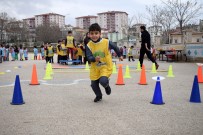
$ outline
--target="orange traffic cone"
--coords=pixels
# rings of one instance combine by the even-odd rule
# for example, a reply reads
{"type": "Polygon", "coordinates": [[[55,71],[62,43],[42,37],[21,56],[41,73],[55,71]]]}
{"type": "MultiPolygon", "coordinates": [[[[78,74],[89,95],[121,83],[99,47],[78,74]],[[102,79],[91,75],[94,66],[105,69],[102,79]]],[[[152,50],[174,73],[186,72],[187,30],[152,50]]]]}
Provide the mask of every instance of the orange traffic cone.
{"type": "Polygon", "coordinates": [[[139,84],[142,85],[147,85],[146,78],[145,70],[145,66],[143,65],[142,64],[141,77],[140,75],[140,80],[139,84]]]}
{"type": "Polygon", "coordinates": [[[37,73],[36,69],[36,65],[35,64],[33,65],[32,78],[30,84],[31,85],[39,85],[40,83],[38,81],[37,73]]]}
{"type": "Polygon", "coordinates": [[[118,75],[117,80],[116,86],[117,85],[125,85],[123,79],[122,66],[123,65],[119,65],[118,75]]]}
{"type": "Polygon", "coordinates": [[[202,68],[202,66],[198,66],[198,83],[203,83],[202,68]]]}
{"type": "Polygon", "coordinates": [[[41,57],[39,53],[37,60],[41,60],[41,57]]]}

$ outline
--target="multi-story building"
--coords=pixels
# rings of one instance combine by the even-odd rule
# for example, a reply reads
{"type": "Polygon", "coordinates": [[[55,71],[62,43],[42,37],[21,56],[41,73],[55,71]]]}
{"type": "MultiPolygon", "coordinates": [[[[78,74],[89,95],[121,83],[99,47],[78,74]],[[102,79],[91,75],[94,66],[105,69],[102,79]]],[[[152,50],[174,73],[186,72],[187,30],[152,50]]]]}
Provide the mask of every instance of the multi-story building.
{"type": "Polygon", "coordinates": [[[61,29],[62,34],[61,37],[62,38],[66,37],[68,33],[68,31],[73,31],[74,26],[73,28],[73,26],[69,24],[70,25],[66,25],[62,28],[61,29]]]}
{"type": "Polygon", "coordinates": [[[151,39],[151,44],[154,46],[158,46],[156,45],[157,41],[156,42],[157,37],[162,35],[162,27],[160,26],[150,26],[149,28],[148,26],[148,31],[150,35],[151,39]]]}
{"type": "Polygon", "coordinates": [[[129,27],[128,34],[128,40],[130,40],[130,37],[135,37],[135,43],[136,47],[140,47],[141,46],[140,42],[141,38],[141,35],[140,26],[146,26],[146,24],[138,23],[136,24],[134,24],[130,29],[129,27]]]}
{"type": "Polygon", "coordinates": [[[29,28],[35,28],[35,17],[31,17],[33,18],[29,18],[23,19],[23,22],[27,24],[29,28]]]}
{"type": "Polygon", "coordinates": [[[118,11],[107,11],[109,12],[104,12],[96,14],[98,15],[98,22],[101,27],[101,28],[108,29],[109,32],[117,32],[122,33],[123,29],[127,29],[128,25],[128,14],[126,12],[118,11]]]}
{"type": "Polygon", "coordinates": [[[37,26],[42,25],[47,23],[51,24],[55,24],[59,26],[60,28],[64,27],[65,23],[65,16],[59,14],[53,13],[49,13],[45,14],[35,15],[35,27],[39,27],[37,26]]]}
{"type": "Polygon", "coordinates": [[[84,29],[88,29],[91,24],[99,22],[98,21],[97,17],[98,18],[97,16],[87,15],[89,16],[83,16],[75,18],[76,20],[76,27],[78,27],[84,29]]]}

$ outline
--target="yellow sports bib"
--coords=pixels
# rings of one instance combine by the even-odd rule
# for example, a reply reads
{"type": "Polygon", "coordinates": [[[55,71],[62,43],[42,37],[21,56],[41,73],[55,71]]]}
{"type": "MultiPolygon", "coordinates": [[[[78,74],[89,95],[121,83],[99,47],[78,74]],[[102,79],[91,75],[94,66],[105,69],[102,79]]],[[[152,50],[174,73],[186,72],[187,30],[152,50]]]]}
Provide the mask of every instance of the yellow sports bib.
{"type": "Polygon", "coordinates": [[[69,48],[74,48],[73,39],[75,39],[71,36],[67,36],[67,42],[66,47],[69,48]]]}
{"type": "Polygon", "coordinates": [[[68,55],[67,54],[67,49],[65,45],[66,44],[61,44],[61,50],[60,51],[62,56],[68,55]]]}
{"type": "Polygon", "coordinates": [[[93,80],[97,80],[102,76],[110,77],[110,76],[112,73],[113,69],[112,58],[110,52],[108,48],[109,48],[109,41],[106,39],[101,39],[101,41],[97,43],[95,43],[91,41],[89,42],[87,46],[88,46],[92,53],[94,57],[99,56],[100,58],[100,62],[91,62],[90,75],[90,79],[93,80]]]}
{"type": "Polygon", "coordinates": [[[48,48],[48,57],[50,57],[54,56],[53,47],[53,46],[49,47],[48,48]]]}

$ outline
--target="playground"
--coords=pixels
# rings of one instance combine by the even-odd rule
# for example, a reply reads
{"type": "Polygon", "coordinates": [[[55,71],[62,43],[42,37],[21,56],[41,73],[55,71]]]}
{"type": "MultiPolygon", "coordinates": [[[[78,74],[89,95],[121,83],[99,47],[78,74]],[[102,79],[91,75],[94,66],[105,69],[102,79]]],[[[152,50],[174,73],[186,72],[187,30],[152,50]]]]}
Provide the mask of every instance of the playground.
{"type": "Polygon", "coordinates": [[[202,65],[190,62],[174,62],[158,61],[160,66],[156,73],[153,68],[152,63],[146,59],[144,61],[145,72],[142,67],[139,71],[138,59],[135,59],[135,62],[128,62],[127,59],[121,62],[115,59],[114,71],[110,79],[110,84],[112,91],[111,95],[106,95],[105,91],[102,87],[103,98],[101,102],[95,103],[93,101],[95,97],[90,85],[88,65],[75,65],[47,64],[42,60],[14,61],[0,63],[0,135],[25,135],[29,134],[36,135],[92,135],[96,134],[105,135],[163,135],[167,134],[180,135],[202,135],[203,131],[203,106],[200,97],[203,97],[203,83],[198,83],[196,75],[202,75],[202,65]]]}

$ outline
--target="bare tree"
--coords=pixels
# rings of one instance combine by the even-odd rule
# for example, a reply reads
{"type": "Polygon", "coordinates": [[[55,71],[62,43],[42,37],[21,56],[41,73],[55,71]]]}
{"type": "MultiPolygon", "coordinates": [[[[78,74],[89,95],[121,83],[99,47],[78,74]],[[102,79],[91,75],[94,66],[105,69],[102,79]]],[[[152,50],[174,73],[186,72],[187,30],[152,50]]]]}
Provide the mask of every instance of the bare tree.
{"type": "Polygon", "coordinates": [[[158,5],[153,5],[153,7],[150,7],[146,6],[146,11],[147,9],[148,14],[146,18],[148,21],[149,19],[149,23],[150,21],[153,27],[154,25],[154,34],[157,35],[159,30],[159,26],[162,24],[160,22],[162,18],[161,17],[161,7],[156,6],[158,5]]]}
{"type": "Polygon", "coordinates": [[[51,24],[48,23],[41,25],[36,28],[36,37],[37,41],[42,41],[46,43],[49,42],[55,42],[55,43],[60,39],[61,35],[60,29],[58,25],[54,24],[51,24]]]}
{"type": "Polygon", "coordinates": [[[192,19],[196,18],[199,14],[201,9],[202,9],[202,4],[199,3],[195,0],[188,0],[185,2],[180,1],[182,0],[172,0],[164,1],[162,0],[162,2],[166,5],[170,12],[172,12],[172,13],[177,21],[178,21],[181,33],[182,35],[183,33],[183,27],[186,23],[192,19]]]}
{"type": "Polygon", "coordinates": [[[1,14],[0,12],[0,43],[2,43],[4,39],[3,38],[3,34],[5,30],[6,32],[6,26],[8,21],[8,17],[9,18],[7,13],[6,12],[2,12],[1,14]]]}
{"type": "Polygon", "coordinates": [[[173,14],[171,14],[173,13],[169,11],[164,7],[160,9],[160,23],[163,29],[162,28],[163,32],[163,36],[162,37],[163,43],[167,43],[168,45],[169,41],[169,31],[170,31],[172,27],[174,27],[176,23],[175,24],[175,19],[173,14]]]}

